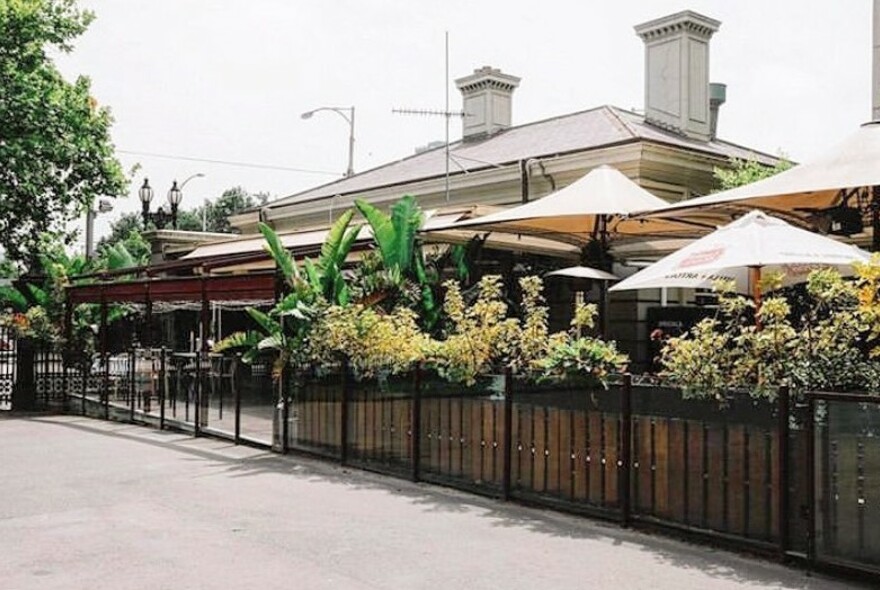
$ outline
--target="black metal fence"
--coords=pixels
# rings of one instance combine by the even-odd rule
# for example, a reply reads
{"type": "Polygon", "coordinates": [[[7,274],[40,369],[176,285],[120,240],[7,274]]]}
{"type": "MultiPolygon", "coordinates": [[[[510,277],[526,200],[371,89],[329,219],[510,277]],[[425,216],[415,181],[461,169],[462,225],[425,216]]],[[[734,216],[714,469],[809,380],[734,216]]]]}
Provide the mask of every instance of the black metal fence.
{"type": "Polygon", "coordinates": [[[825,394],[813,394],[810,398],[809,414],[815,419],[810,422],[810,453],[815,459],[808,463],[815,486],[810,489],[812,503],[816,509],[811,514],[810,529],[816,532],[810,540],[808,549],[811,558],[851,567],[880,569],[880,456],[880,401],[860,396],[825,394]]]}
{"type": "Polygon", "coordinates": [[[16,339],[14,338],[10,329],[4,326],[0,326],[0,411],[8,411],[12,409],[12,399],[13,387],[16,381],[17,347],[16,339]]]}
{"type": "Polygon", "coordinates": [[[880,399],[813,393],[792,400],[783,388],[776,400],[754,399],[743,392],[733,393],[724,401],[684,399],[679,390],[654,386],[633,386],[628,375],[606,390],[581,383],[539,386],[520,383],[503,374],[468,387],[451,385],[425,372],[360,382],[353,379],[340,367],[297,383],[273,380],[269,362],[246,365],[234,356],[151,349],[100,358],[82,372],[64,370],[69,410],[98,417],[143,423],[275,448],[306,452],[350,465],[420,481],[429,481],[487,495],[613,519],[622,523],[664,528],[746,546],[785,557],[880,574],[880,535],[873,524],[880,522],[880,399]]]}
{"type": "Polygon", "coordinates": [[[275,429],[276,400],[268,363],[243,364],[238,356],[173,351],[161,349],[138,349],[115,355],[98,356],[86,369],[86,379],[69,370],[68,404],[70,411],[100,418],[122,420],[178,429],[199,435],[203,433],[249,443],[272,446],[275,429]]]}

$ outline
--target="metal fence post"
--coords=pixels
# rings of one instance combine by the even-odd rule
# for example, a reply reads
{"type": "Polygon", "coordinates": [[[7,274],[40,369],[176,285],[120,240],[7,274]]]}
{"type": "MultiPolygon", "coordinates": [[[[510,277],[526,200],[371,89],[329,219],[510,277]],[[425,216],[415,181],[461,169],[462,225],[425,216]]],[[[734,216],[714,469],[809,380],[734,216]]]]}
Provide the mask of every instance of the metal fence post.
{"type": "Polygon", "coordinates": [[[421,431],[421,388],[422,372],[421,363],[417,363],[415,370],[414,377],[413,397],[411,407],[411,453],[412,463],[411,478],[413,482],[418,482],[420,478],[421,431]]]}
{"type": "Polygon", "coordinates": [[[200,435],[200,424],[201,418],[200,414],[202,390],[202,356],[200,351],[195,353],[195,380],[194,387],[195,391],[194,408],[194,436],[197,437],[200,435]]]}
{"type": "Polygon", "coordinates": [[[790,395],[788,386],[783,385],[778,390],[778,421],[777,425],[778,441],[777,450],[778,454],[777,459],[779,474],[779,486],[777,516],[777,525],[779,532],[779,548],[780,556],[784,558],[790,547],[789,521],[790,511],[790,480],[789,457],[790,423],[790,395]]]}
{"type": "Polygon", "coordinates": [[[165,426],[165,409],[166,387],[166,351],[164,345],[160,350],[160,357],[159,380],[158,388],[160,409],[160,419],[159,426],[160,430],[163,430],[165,426]]]}
{"type": "Polygon", "coordinates": [[[289,367],[284,367],[281,372],[279,387],[282,405],[281,410],[281,453],[286,454],[289,449],[289,397],[288,393],[289,389],[288,383],[289,375],[289,367]]]}
{"type": "Polygon", "coordinates": [[[810,564],[815,566],[816,560],[816,495],[815,456],[816,452],[815,443],[815,398],[807,394],[807,421],[806,425],[807,447],[807,462],[806,466],[807,488],[807,516],[808,520],[807,543],[807,558],[810,564]]]}
{"type": "Polygon", "coordinates": [[[342,395],[339,421],[340,443],[340,463],[345,466],[348,460],[349,440],[348,426],[349,418],[349,409],[350,397],[348,369],[349,371],[348,359],[344,358],[342,364],[342,395]]]}
{"type": "Polygon", "coordinates": [[[86,397],[88,389],[88,384],[91,374],[91,362],[84,362],[82,367],[81,374],[82,379],[81,386],[81,415],[86,416],[86,397]]]}
{"type": "Polygon", "coordinates": [[[630,523],[631,513],[631,474],[632,462],[631,458],[632,448],[631,440],[632,434],[632,376],[628,372],[624,377],[621,393],[620,451],[618,469],[618,488],[621,526],[628,527],[630,523]]]}
{"type": "Polygon", "coordinates": [[[502,458],[503,462],[502,481],[502,499],[506,501],[510,499],[511,485],[512,442],[513,386],[513,375],[511,370],[508,366],[505,371],[503,414],[503,439],[502,458]]]}
{"type": "Polygon", "coordinates": [[[128,369],[129,379],[129,418],[130,422],[134,422],[135,412],[135,405],[136,385],[135,383],[136,373],[135,369],[136,357],[135,349],[133,345],[129,357],[129,365],[128,369]]]}
{"type": "Polygon", "coordinates": [[[66,414],[70,409],[70,397],[68,389],[69,385],[68,365],[67,361],[71,350],[72,328],[72,316],[73,310],[69,301],[65,297],[64,310],[64,343],[61,352],[62,374],[62,390],[63,410],[66,414]]]}
{"type": "Polygon", "coordinates": [[[102,283],[100,294],[100,327],[101,341],[102,377],[101,396],[104,408],[104,419],[109,421],[109,362],[107,344],[107,335],[108,307],[106,297],[106,286],[102,283]]]}
{"type": "MultiPolygon", "coordinates": [[[[234,404],[235,408],[234,415],[234,444],[240,444],[241,436],[241,387],[233,377],[234,399],[234,404]]],[[[233,374],[239,370],[239,362],[236,362],[233,370],[233,374]]]]}

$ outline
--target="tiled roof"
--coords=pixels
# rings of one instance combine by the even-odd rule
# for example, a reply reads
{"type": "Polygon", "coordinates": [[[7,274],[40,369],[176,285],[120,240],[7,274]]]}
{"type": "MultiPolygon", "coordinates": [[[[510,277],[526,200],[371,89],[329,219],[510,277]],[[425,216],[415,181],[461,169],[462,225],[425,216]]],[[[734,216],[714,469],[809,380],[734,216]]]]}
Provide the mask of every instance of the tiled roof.
{"type": "MultiPolygon", "coordinates": [[[[754,157],[769,164],[776,162],[775,157],[718,139],[707,142],[690,139],[682,135],[646,123],[643,115],[616,107],[606,105],[592,109],[514,127],[482,140],[470,141],[458,141],[450,145],[450,174],[514,163],[520,160],[581,151],[640,140],[651,141],[706,153],[722,157],[745,159],[754,157]]],[[[345,194],[354,193],[442,176],[446,170],[443,146],[404,158],[355,175],[282,198],[271,203],[270,207],[282,206],[345,194]]]]}

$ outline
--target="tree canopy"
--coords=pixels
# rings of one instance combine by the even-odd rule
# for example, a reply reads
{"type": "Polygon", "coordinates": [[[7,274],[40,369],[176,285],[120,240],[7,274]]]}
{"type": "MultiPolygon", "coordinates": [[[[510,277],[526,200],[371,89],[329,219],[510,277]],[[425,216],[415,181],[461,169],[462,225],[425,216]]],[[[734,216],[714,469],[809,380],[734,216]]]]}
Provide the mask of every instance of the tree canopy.
{"type": "Polygon", "coordinates": [[[201,223],[202,215],[205,214],[206,224],[206,231],[224,233],[228,233],[233,231],[230,221],[230,217],[247,209],[265,204],[268,199],[268,194],[262,193],[251,194],[240,185],[226,190],[215,201],[209,201],[203,206],[196,208],[194,212],[199,220],[199,229],[201,229],[201,223]]]}
{"type": "Polygon", "coordinates": [[[0,245],[11,260],[33,261],[36,257],[38,237],[43,233],[63,230],[65,222],[77,216],[99,196],[117,196],[125,190],[125,178],[109,135],[111,117],[108,109],[100,107],[90,93],[90,81],[82,76],[70,83],[64,79],[48,55],[50,49],[70,52],[72,41],[84,32],[93,19],[93,14],[79,9],[74,0],[0,0],[0,154],[0,245]]]}

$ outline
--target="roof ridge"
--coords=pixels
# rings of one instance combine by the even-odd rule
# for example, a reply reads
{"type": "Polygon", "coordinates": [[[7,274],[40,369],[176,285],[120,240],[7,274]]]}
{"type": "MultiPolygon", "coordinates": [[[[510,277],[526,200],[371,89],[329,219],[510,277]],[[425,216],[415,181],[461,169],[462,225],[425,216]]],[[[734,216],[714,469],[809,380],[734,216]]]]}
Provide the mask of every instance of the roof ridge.
{"type": "Polygon", "coordinates": [[[631,112],[612,105],[603,105],[603,109],[616,121],[629,133],[632,138],[639,138],[641,137],[635,130],[628,121],[624,120],[620,113],[622,110],[629,113],[631,112]]]}
{"type": "MultiPolygon", "coordinates": [[[[292,203],[283,203],[282,201],[293,199],[303,194],[322,189],[344,181],[395,165],[401,162],[407,161],[444,148],[442,145],[437,147],[414,153],[398,159],[390,161],[370,169],[357,173],[352,176],[334,180],[293,193],[280,198],[265,206],[272,208],[276,206],[285,206],[292,203]]],[[[595,107],[569,113],[554,116],[509,127],[500,132],[475,142],[467,142],[462,139],[450,143],[450,149],[475,145],[489,141],[512,131],[550,122],[611,108],[616,108],[609,105],[600,105],[595,107]]],[[[632,134],[632,130],[627,126],[628,131],[632,134]]]]}

